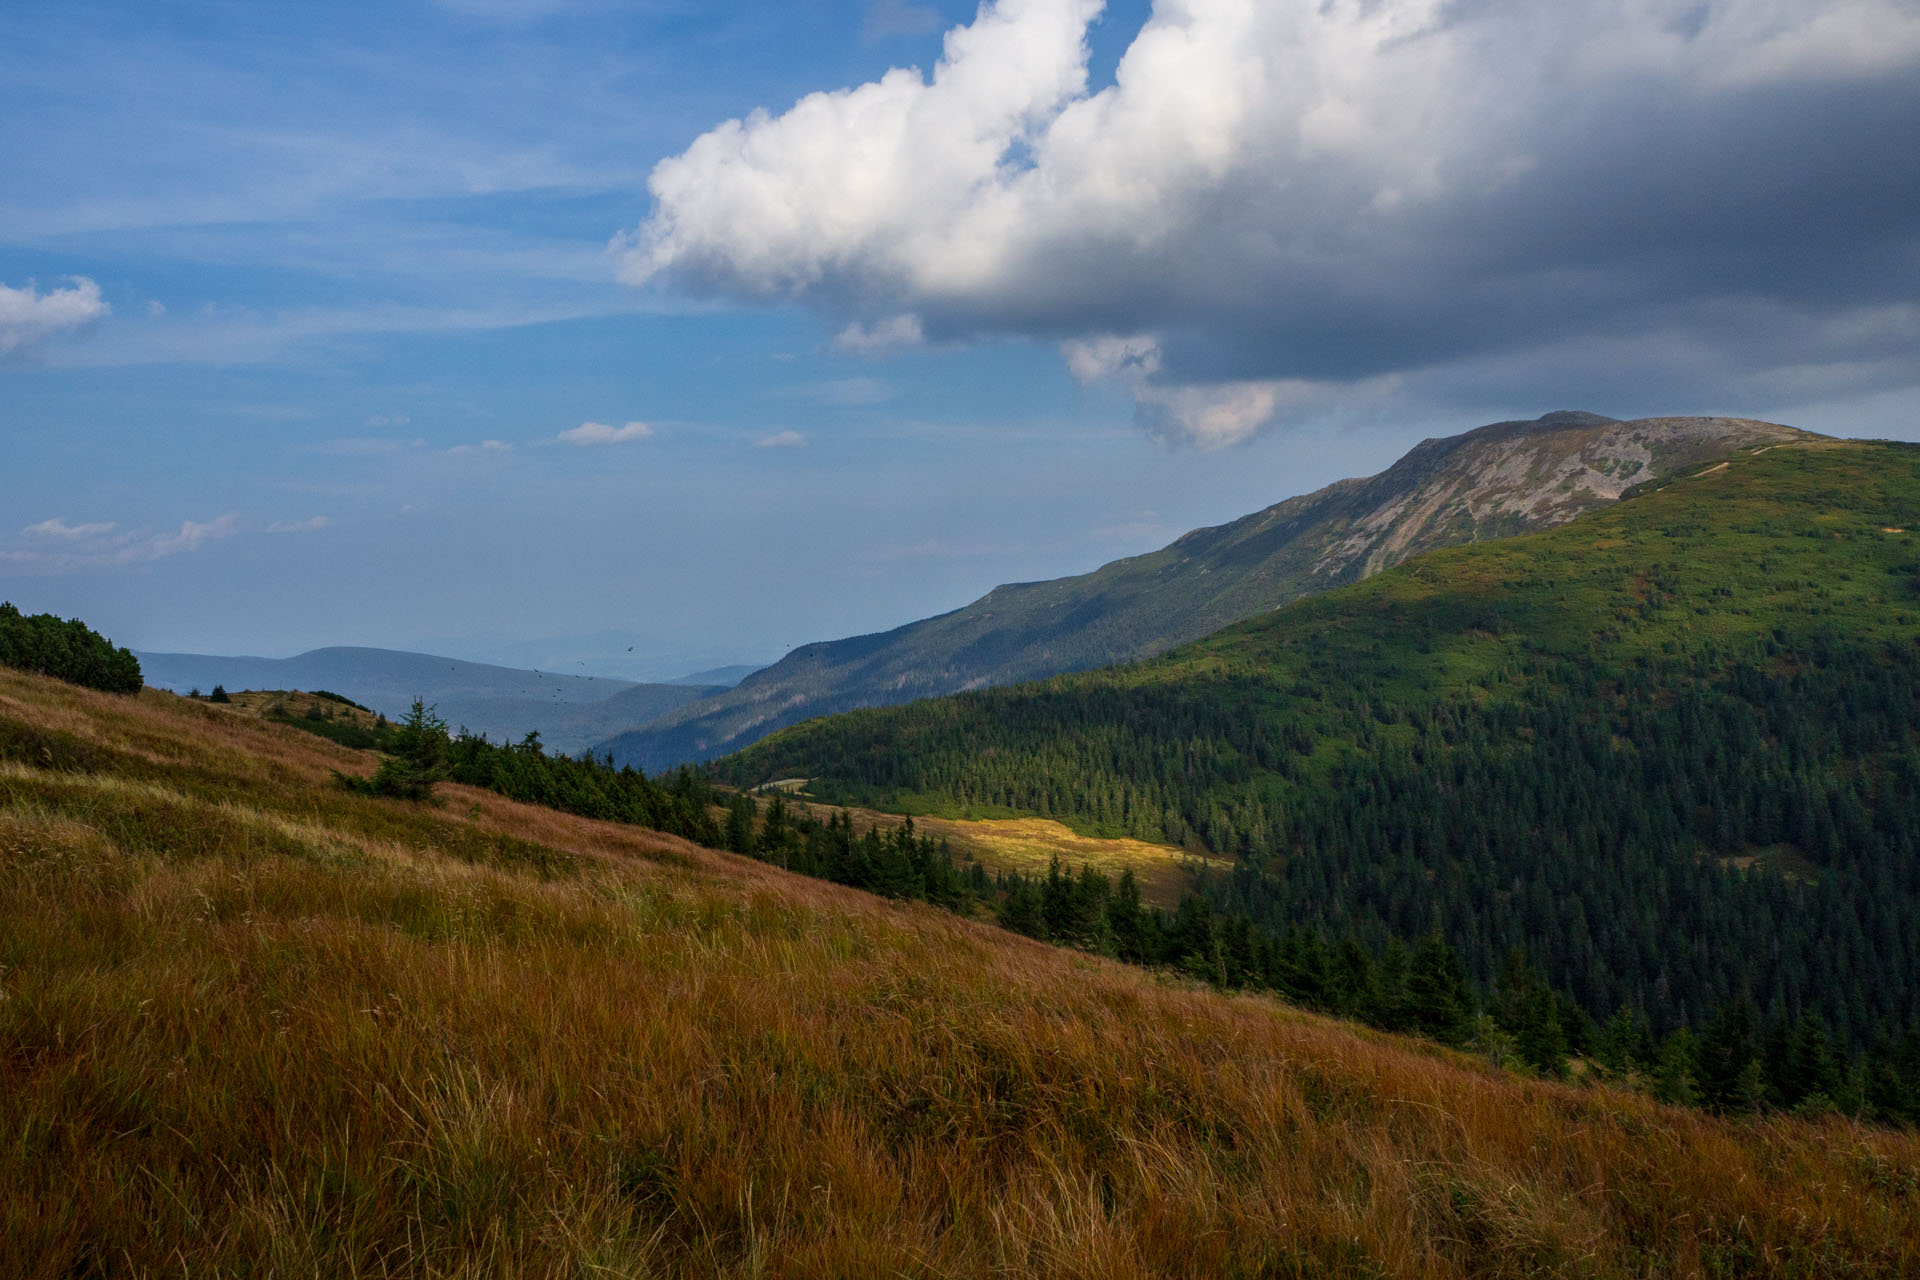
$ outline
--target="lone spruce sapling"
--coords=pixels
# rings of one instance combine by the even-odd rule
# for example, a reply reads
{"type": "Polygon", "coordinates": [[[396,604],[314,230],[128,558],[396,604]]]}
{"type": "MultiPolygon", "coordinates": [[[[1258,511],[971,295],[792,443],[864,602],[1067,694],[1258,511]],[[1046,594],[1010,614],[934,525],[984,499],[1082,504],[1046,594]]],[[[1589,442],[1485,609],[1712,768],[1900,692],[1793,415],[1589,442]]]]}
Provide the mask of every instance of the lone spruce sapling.
{"type": "Polygon", "coordinates": [[[371,778],[361,779],[336,772],[335,776],[346,788],[365,794],[413,800],[434,800],[434,787],[450,775],[448,752],[450,741],[447,723],[416,697],[407,716],[394,728],[380,763],[371,778]]]}

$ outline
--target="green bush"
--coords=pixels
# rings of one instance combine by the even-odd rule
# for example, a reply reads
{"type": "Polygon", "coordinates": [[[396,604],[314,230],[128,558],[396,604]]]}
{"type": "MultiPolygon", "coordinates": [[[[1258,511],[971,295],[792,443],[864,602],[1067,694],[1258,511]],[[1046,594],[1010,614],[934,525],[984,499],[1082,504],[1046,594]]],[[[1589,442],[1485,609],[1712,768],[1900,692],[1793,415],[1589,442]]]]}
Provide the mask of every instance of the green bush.
{"type": "Polygon", "coordinates": [[[78,620],[62,620],[50,614],[24,615],[12,603],[0,603],[0,664],[109,692],[137,693],[144,685],[138,661],[129,650],[116,646],[78,620]]]}

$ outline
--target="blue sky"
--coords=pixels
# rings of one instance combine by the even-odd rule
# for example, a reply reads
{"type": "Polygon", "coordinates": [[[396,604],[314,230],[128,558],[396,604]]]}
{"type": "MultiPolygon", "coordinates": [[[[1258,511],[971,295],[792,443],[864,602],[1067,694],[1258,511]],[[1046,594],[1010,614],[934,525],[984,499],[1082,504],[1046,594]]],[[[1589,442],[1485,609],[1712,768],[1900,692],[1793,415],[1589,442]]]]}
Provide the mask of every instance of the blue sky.
{"type": "Polygon", "coordinates": [[[796,643],[886,627],[965,603],[997,583],[1081,571],[1348,474],[1377,471],[1420,437],[1570,406],[1618,415],[1726,411],[1847,434],[1920,436],[1920,159],[1891,140],[1920,131],[1920,15],[1899,0],[1573,6],[1549,24],[1507,4],[1090,3],[709,5],[577,0],[301,5],[13,1],[0,21],[0,593],[26,608],[81,616],[138,648],[277,654],[352,642],[639,676],[776,656],[796,643]]]}

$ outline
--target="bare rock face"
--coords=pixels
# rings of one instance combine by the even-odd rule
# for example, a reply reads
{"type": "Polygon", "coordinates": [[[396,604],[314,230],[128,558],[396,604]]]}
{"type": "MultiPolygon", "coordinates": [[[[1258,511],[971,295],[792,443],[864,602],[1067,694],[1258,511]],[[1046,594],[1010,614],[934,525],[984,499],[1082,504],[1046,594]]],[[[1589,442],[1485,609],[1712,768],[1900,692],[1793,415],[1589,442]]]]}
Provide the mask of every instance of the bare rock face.
{"type": "Polygon", "coordinates": [[[1386,489],[1388,497],[1327,546],[1315,562],[1313,571],[1345,581],[1381,570],[1412,554],[1445,546],[1548,528],[1615,500],[1635,486],[1741,450],[1760,448],[1805,436],[1793,428],[1753,420],[1713,417],[1644,419],[1624,422],[1580,412],[1558,412],[1530,422],[1495,424],[1457,437],[1425,440],[1390,470],[1366,483],[1386,489]]]}
{"type": "Polygon", "coordinates": [[[1157,552],[1113,562],[1092,573],[1042,582],[1003,585],[962,609],[883,633],[803,646],[730,690],[678,709],[659,721],[601,744],[595,751],[653,770],[724,755],[801,719],[866,706],[888,705],[1144,658],[1300,597],[1359,580],[1423,551],[1546,529],[1617,500],[1634,487],[1738,453],[1808,437],[1794,428],[1752,420],[1718,417],[1618,419],[1564,410],[1533,420],[1492,424],[1457,436],[1425,440],[1387,470],[1373,477],[1345,480],[1218,527],[1195,530],[1157,552]]]}

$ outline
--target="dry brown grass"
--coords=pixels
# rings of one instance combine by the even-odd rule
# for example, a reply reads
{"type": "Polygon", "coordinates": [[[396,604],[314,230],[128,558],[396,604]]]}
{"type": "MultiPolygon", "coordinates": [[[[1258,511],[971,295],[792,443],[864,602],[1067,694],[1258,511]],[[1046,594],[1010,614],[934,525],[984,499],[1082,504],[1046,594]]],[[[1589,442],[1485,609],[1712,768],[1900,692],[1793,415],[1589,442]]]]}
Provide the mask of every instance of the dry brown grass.
{"type": "Polygon", "coordinates": [[[275,717],[302,718],[312,711],[318,711],[327,719],[343,724],[351,724],[372,730],[378,719],[376,714],[304,691],[276,690],[247,690],[231,693],[227,704],[208,703],[236,714],[245,714],[264,719],[275,717]]]}
{"type": "Polygon", "coordinates": [[[1724,1123],[1633,1097],[1516,1080],[1449,1053],[1297,1013],[1264,998],[1223,996],[663,838],[457,790],[439,811],[353,796],[327,786],[327,770],[355,761],[322,741],[150,692],[131,702],[0,672],[0,1042],[0,1272],[12,1275],[1432,1276],[1913,1275],[1920,1272],[1920,1139],[1823,1122],[1724,1123]]]}

